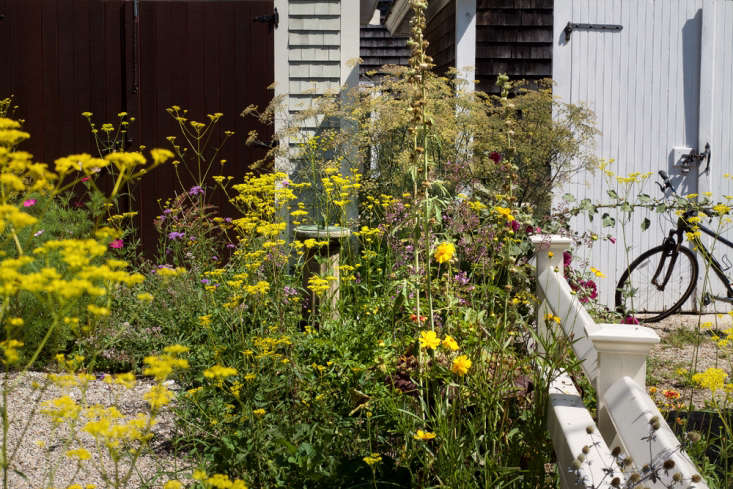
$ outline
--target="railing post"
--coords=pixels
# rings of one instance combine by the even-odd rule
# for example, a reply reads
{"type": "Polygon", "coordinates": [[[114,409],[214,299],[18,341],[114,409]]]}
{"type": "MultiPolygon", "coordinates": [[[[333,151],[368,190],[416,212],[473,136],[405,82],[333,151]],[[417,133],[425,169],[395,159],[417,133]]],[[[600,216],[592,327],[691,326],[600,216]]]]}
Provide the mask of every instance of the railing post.
{"type": "MultiPolygon", "coordinates": [[[[545,318],[549,310],[545,303],[545,297],[540,284],[539,277],[549,268],[555,269],[562,274],[564,270],[563,252],[568,250],[572,240],[569,238],[557,235],[536,235],[531,237],[531,241],[535,247],[536,271],[536,277],[537,281],[536,290],[536,294],[538,302],[537,313],[537,331],[539,336],[543,338],[548,338],[545,323],[545,318]]],[[[541,344],[536,346],[542,350],[541,344]]]]}
{"type": "Polygon", "coordinates": [[[645,390],[646,362],[650,349],[661,340],[652,329],[637,325],[615,324],[601,324],[599,329],[588,334],[597,351],[599,368],[595,386],[598,405],[598,427],[605,440],[610,444],[615,435],[615,431],[611,422],[605,400],[605,393],[616,381],[626,376],[632,378],[641,388],[645,390]]]}

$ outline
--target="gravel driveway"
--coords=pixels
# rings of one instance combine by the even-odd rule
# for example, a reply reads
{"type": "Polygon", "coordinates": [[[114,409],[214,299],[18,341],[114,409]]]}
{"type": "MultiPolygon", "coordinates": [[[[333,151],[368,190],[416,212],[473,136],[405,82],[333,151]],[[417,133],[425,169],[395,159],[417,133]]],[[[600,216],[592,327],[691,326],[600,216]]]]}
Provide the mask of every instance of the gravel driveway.
{"type": "MultiPolygon", "coordinates": [[[[100,469],[111,472],[114,466],[109,457],[97,455],[94,438],[85,433],[81,433],[78,444],[68,445],[69,429],[64,425],[56,426],[48,416],[40,413],[42,402],[64,395],[61,389],[52,384],[45,389],[32,386],[47,385],[47,373],[30,372],[23,374],[10,374],[8,380],[14,387],[8,398],[9,429],[8,433],[9,453],[15,453],[12,459],[8,482],[8,486],[14,489],[55,487],[64,488],[71,484],[80,484],[82,488],[92,483],[99,489],[109,487],[100,475],[100,469]],[[92,458],[78,463],[64,455],[68,449],[87,448],[92,454],[92,458]],[[54,470],[52,485],[49,476],[49,466],[54,470]]],[[[191,468],[184,456],[171,453],[168,449],[174,431],[173,414],[168,411],[160,416],[151,441],[151,451],[140,456],[136,464],[137,469],[126,487],[132,489],[161,487],[169,478],[176,478],[176,474],[191,474],[191,468]]],[[[86,394],[87,405],[98,404],[107,407],[114,404],[126,418],[132,418],[138,413],[148,411],[143,396],[152,386],[151,381],[139,380],[134,388],[128,389],[118,385],[109,385],[99,378],[91,382],[86,394]]],[[[65,393],[78,402],[82,399],[79,388],[73,388],[65,393]]]]}
{"type": "MultiPolygon", "coordinates": [[[[680,400],[687,404],[691,399],[696,409],[704,408],[711,398],[710,393],[691,385],[684,371],[702,372],[710,367],[721,368],[731,375],[731,346],[719,348],[714,340],[715,336],[725,338],[724,330],[733,326],[733,318],[727,314],[709,314],[703,315],[681,314],[672,316],[660,322],[645,325],[657,331],[662,341],[652,349],[647,367],[647,385],[657,387],[656,400],[661,403],[667,402],[662,393],[666,390],[673,390],[681,393],[680,400]]],[[[728,377],[727,381],[732,382],[733,378],[728,377]]]]}

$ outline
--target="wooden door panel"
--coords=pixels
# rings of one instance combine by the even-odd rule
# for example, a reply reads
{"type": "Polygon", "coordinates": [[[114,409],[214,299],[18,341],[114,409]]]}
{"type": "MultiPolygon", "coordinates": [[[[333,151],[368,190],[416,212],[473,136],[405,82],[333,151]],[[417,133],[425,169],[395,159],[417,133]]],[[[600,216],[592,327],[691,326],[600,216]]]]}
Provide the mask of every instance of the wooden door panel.
{"type": "MultiPolygon", "coordinates": [[[[244,146],[244,140],[250,130],[256,129],[267,142],[271,137],[271,129],[252,120],[240,117],[241,111],[250,104],[265,106],[273,95],[267,88],[274,80],[273,49],[273,34],[267,25],[253,22],[253,17],[272,13],[272,1],[181,1],[143,1],[140,6],[138,34],[139,38],[139,111],[137,115],[136,144],[143,144],[148,147],[167,146],[166,136],[175,136],[182,140],[177,124],[164,109],[173,105],[188,109],[188,119],[206,121],[206,115],[220,112],[224,114],[214,138],[222,138],[225,129],[235,130],[235,136],[231,138],[218,157],[228,160],[223,169],[217,164],[213,173],[240,177],[249,170],[251,164],[264,156],[264,149],[244,146]]],[[[185,190],[177,181],[172,167],[156,169],[155,176],[142,182],[137,197],[144,240],[149,243],[156,238],[150,223],[161,211],[158,199],[165,199],[185,190]]],[[[221,195],[214,202],[224,206],[223,213],[231,212],[221,195]]],[[[186,189],[194,183],[187,177],[182,184],[186,189]]]]}

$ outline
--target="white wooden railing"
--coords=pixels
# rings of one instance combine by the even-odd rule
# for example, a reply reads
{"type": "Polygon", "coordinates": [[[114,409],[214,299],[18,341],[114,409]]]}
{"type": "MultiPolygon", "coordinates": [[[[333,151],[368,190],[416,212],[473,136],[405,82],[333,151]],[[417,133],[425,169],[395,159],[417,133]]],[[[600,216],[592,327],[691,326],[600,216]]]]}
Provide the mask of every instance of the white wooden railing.
{"type": "Polygon", "coordinates": [[[653,330],[639,325],[596,324],[573,292],[563,275],[563,252],[569,249],[570,239],[559,236],[542,235],[533,237],[536,255],[539,336],[545,337],[558,332],[547,328],[558,328],[570,341],[584,373],[595,389],[597,397],[597,421],[593,419],[585,407],[572,379],[564,372],[555,372],[549,389],[548,426],[556,453],[562,488],[594,489],[628,487],[704,489],[708,487],[645,389],[646,361],[650,348],[661,340],[653,330]],[[547,319],[548,314],[559,318],[559,323],[547,319]]]}

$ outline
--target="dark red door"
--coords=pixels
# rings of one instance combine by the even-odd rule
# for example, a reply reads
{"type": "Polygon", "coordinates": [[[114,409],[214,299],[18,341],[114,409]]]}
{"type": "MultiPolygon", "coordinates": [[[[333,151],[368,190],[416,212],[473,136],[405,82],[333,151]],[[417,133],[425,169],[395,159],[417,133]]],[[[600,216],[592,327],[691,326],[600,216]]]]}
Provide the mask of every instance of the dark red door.
{"type": "Polygon", "coordinates": [[[33,138],[22,147],[41,161],[52,162],[56,157],[75,152],[94,152],[88,122],[79,114],[89,110],[103,121],[110,121],[124,106],[124,72],[125,52],[122,38],[123,4],[122,0],[0,0],[0,99],[13,94],[19,108],[16,115],[26,120],[25,126],[33,138]]]}
{"type": "MultiPolygon", "coordinates": [[[[144,1],[140,3],[136,25],[136,62],[132,64],[138,72],[130,74],[129,112],[138,115],[136,143],[148,146],[165,145],[167,136],[181,136],[176,123],[164,109],[173,105],[188,109],[188,119],[206,121],[206,115],[221,112],[224,116],[214,137],[222,138],[224,129],[236,131],[219,157],[227,160],[227,164],[215,173],[241,177],[253,162],[265,156],[265,149],[245,146],[244,142],[250,130],[256,129],[264,142],[271,139],[271,129],[258,124],[251,118],[244,119],[239,115],[246,106],[254,104],[264,107],[274,94],[268,88],[274,80],[273,29],[267,24],[254,22],[255,17],[271,14],[273,10],[272,0],[179,1],[144,1]]],[[[174,191],[182,191],[171,166],[156,170],[155,178],[145,179],[140,186],[138,195],[140,218],[144,241],[153,239],[149,222],[162,211],[157,200],[172,196],[174,191]]],[[[192,184],[191,180],[185,180],[184,188],[192,184]]]]}
{"type": "MultiPolygon", "coordinates": [[[[64,154],[96,151],[86,120],[79,115],[85,111],[93,112],[98,123],[115,121],[118,113],[124,110],[137,119],[131,130],[129,147],[167,147],[166,136],[177,135],[176,124],[164,110],[174,104],[189,109],[189,118],[203,121],[208,113],[222,112],[224,116],[219,126],[236,132],[219,157],[227,159],[226,173],[241,176],[251,163],[264,156],[264,149],[244,146],[244,140],[250,130],[257,129],[264,141],[270,141],[271,129],[239,115],[246,106],[253,104],[263,107],[273,97],[269,87],[274,79],[273,31],[271,25],[252,21],[255,17],[272,14],[273,0],[0,0],[0,99],[14,93],[20,116],[33,137],[23,148],[33,153],[38,160],[50,162],[64,154]]],[[[152,220],[160,211],[157,199],[164,199],[181,190],[170,168],[159,168],[138,186],[133,205],[140,212],[139,221],[147,249],[152,249],[154,238],[152,220]]]]}

